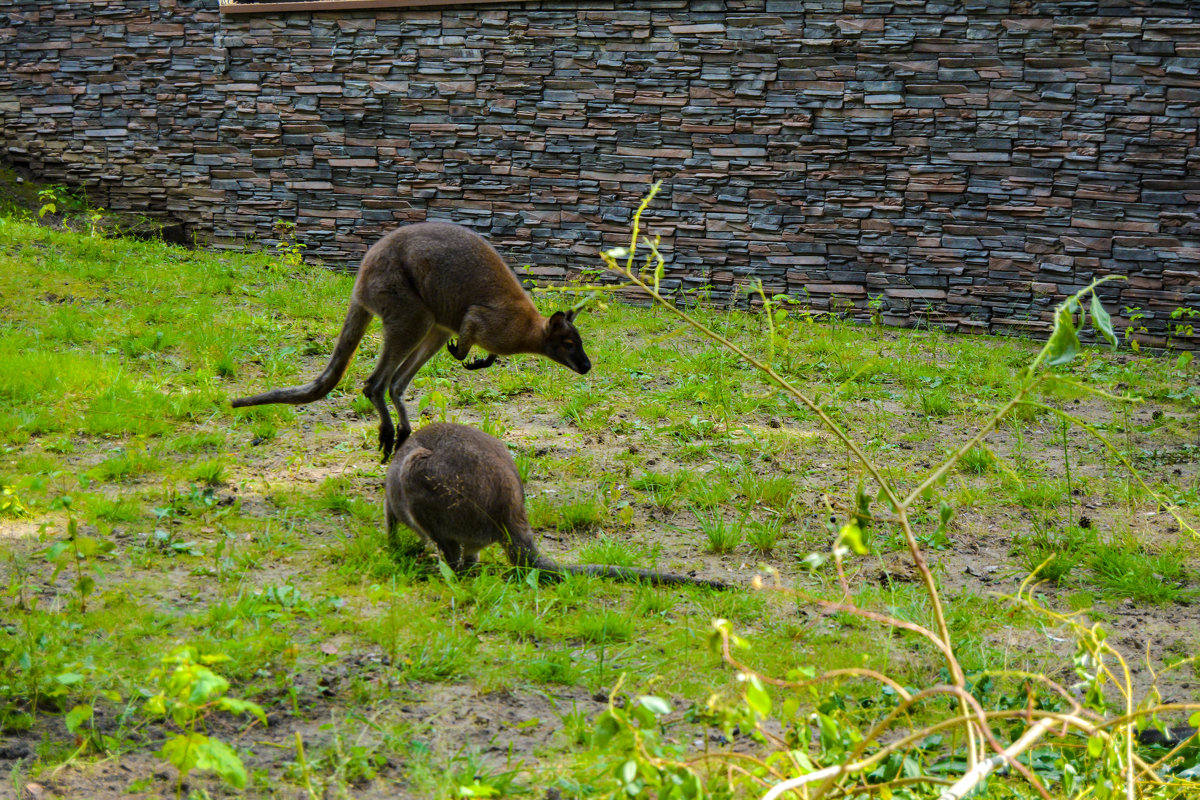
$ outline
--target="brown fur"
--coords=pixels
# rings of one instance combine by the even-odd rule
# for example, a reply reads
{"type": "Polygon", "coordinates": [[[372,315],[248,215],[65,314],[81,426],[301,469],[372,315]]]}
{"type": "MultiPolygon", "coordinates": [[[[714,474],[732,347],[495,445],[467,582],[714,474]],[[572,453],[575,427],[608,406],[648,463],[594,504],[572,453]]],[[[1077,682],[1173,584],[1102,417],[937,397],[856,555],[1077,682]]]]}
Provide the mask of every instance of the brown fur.
{"type": "Polygon", "coordinates": [[[585,375],[591,366],[573,323],[574,312],[556,312],[548,318],[540,314],[500,255],[483,238],[458,225],[432,222],[405,226],[389,233],[368,250],[359,268],[347,316],[325,371],[311,383],[232,400],[233,407],[280,403],[305,404],[326,396],[342,378],[373,315],[382,320],[383,341],[379,359],[363,390],[380,415],[379,444],[385,461],[412,431],[401,397],[419,368],[456,335],[448,350],[461,362],[475,345],[491,354],[466,364],[468,370],[489,366],[499,354],[538,353],[585,375]],[[389,393],[399,419],[398,437],[385,398],[389,393]]]}
{"type": "Polygon", "coordinates": [[[657,584],[693,584],[718,589],[730,588],[725,583],[658,571],[601,565],[561,565],[540,553],[526,515],[523,488],[516,465],[504,444],[497,439],[469,426],[436,422],[420,429],[401,446],[388,470],[385,488],[385,512],[389,543],[395,547],[395,527],[402,522],[437,547],[451,568],[459,573],[477,564],[479,552],[495,542],[503,547],[512,565],[540,570],[549,577],[576,572],[627,581],[646,581],[657,584]]]}

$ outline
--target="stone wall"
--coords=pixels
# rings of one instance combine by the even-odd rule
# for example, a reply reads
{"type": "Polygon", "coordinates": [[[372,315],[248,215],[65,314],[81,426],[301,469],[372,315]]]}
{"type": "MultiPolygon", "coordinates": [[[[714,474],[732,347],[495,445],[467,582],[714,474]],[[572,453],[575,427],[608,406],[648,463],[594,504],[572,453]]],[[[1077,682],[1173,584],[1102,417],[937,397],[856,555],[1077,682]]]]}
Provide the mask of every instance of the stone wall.
{"type": "Polygon", "coordinates": [[[1192,0],[624,0],[562,0],[424,9],[221,15],[214,0],[10,0],[0,12],[0,156],[52,180],[88,186],[108,208],[171,216],[220,245],[271,239],[275,220],[294,220],[299,239],[326,262],[352,264],[380,234],[402,223],[431,219],[457,220],[490,237],[510,259],[553,279],[594,263],[596,249],[624,242],[632,210],[653,177],[666,187],[646,217],[683,285],[727,287],[758,276],[769,290],[807,294],[816,307],[881,297],[887,321],[906,325],[923,318],[960,330],[1037,329],[1055,300],[1101,274],[1120,273],[1130,280],[1105,287],[1111,307],[1137,306],[1160,337],[1172,309],[1200,305],[1200,13],[1192,0]]]}

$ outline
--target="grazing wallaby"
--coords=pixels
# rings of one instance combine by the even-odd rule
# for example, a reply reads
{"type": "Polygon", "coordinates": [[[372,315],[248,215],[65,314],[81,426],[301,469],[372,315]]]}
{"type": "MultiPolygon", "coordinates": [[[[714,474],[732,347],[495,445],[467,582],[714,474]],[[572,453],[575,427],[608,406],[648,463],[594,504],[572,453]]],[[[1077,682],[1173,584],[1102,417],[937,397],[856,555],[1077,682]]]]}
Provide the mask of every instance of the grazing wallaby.
{"type": "Polygon", "coordinates": [[[386,235],[368,250],[359,268],[347,316],[325,370],[311,383],[232,400],[233,408],[276,403],[305,404],[326,396],[340,382],[373,315],[382,319],[382,347],[376,367],[362,389],[380,415],[379,444],[385,462],[411,432],[402,395],[415,374],[453,335],[458,337],[447,349],[457,359],[463,362],[472,346],[478,346],[490,354],[465,364],[469,370],[490,366],[498,355],[529,353],[543,355],[583,375],[592,368],[573,323],[575,311],[556,312],[548,318],[541,315],[501,256],[484,239],[460,225],[432,222],[404,226],[386,235]],[[398,437],[384,396],[387,390],[400,418],[398,437]]]}
{"type": "Polygon", "coordinates": [[[496,542],[503,546],[512,565],[539,569],[548,576],[577,573],[630,581],[645,581],[661,585],[690,584],[719,589],[731,588],[725,583],[652,570],[602,565],[561,565],[539,552],[526,515],[523,486],[516,466],[506,446],[495,438],[469,426],[437,422],[421,428],[400,447],[387,473],[385,489],[385,512],[389,543],[395,546],[395,528],[400,521],[437,546],[450,567],[458,573],[477,563],[479,551],[496,542]]]}

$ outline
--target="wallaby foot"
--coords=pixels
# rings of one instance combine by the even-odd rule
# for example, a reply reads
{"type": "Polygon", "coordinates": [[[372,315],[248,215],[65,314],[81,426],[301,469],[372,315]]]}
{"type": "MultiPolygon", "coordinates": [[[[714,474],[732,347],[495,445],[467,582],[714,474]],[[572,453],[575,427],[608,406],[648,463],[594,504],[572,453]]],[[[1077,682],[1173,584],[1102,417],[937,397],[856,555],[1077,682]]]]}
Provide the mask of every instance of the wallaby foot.
{"type": "Polygon", "coordinates": [[[381,463],[388,463],[396,445],[394,432],[390,427],[385,429],[382,425],[379,430],[378,439],[378,447],[382,454],[382,459],[381,463]]]}
{"type": "Polygon", "coordinates": [[[390,428],[386,430],[381,427],[379,434],[379,449],[382,455],[381,463],[387,464],[390,460],[395,451],[399,449],[406,441],[411,433],[411,429],[406,425],[395,432],[390,428]]]}
{"type": "Polygon", "coordinates": [[[395,450],[398,450],[406,441],[409,437],[412,431],[410,427],[406,424],[398,429],[396,433],[395,450]]]}
{"type": "Polygon", "coordinates": [[[488,354],[487,358],[476,358],[471,362],[468,363],[464,362],[463,365],[467,370],[476,370],[490,367],[496,360],[496,354],[488,354]]]}

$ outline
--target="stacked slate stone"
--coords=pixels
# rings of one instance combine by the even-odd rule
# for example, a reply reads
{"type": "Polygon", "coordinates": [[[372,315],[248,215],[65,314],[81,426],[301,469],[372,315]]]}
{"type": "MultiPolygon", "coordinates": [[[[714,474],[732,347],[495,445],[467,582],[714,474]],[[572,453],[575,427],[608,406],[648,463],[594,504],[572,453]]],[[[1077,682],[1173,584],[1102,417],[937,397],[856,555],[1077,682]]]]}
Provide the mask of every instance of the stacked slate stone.
{"type": "Polygon", "coordinates": [[[662,241],[671,286],[723,295],[760,278],[768,292],[790,292],[819,308],[848,307],[861,319],[880,297],[885,322],[969,331],[1044,329],[1056,301],[1100,275],[1123,274],[1129,281],[1103,287],[1110,307],[1137,309],[1149,344],[1166,344],[1173,309],[1200,306],[1200,9],[1192,0],[919,0],[877,3],[866,0],[568,0],[423,8],[220,14],[215,3],[195,0],[11,0],[0,13],[0,156],[54,180],[89,187],[106,207],[174,217],[219,246],[271,240],[277,219],[293,221],[309,255],[352,267],[371,242],[396,225],[428,219],[455,220],[477,230],[541,279],[559,280],[596,263],[596,250],[626,242],[631,214],[652,179],[666,186],[645,220],[662,241]]]}

